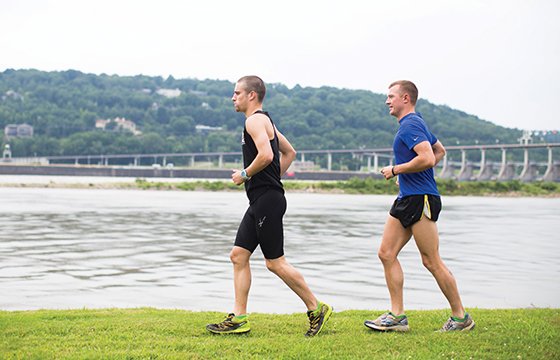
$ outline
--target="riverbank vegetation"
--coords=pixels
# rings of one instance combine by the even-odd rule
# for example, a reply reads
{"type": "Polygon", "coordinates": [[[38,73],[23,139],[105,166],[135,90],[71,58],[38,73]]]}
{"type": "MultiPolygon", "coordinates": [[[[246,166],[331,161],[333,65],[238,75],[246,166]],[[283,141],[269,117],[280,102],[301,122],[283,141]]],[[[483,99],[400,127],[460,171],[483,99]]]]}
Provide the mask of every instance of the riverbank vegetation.
{"type": "MultiPolygon", "coordinates": [[[[37,187],[58,188],[125,189],[157,190],[198,191],[242,191],[245,187],[236,185],[228,180],[219,180],[169,181],[154,181],[142,178],[137,179],[133,182],[119,182],[116,177],[114,182],[96,182],[92,179],[92,183],[72,183],[68,181],[58,183],[54,180],[47,183],[32,183],[28,180],[24,183],[0,183],[0,186],[9,187],[37,187]]],[[[509,181],[487,181],[465,182],[438,179],[437,183],[441,194],[445,196],[493,196],[516,197],[520,196],[529,197],[535,196],[544,197],[560,197],[560,183],[539,181],[527,183],[515,180],[509,181]]],[[[366,179],[354,178],[344,181],[311,181],[287,180],[283,181],[286,191],[299,192],[333,193],[352,194],[392,195],[398,194],[398,187],[393,180],[387,181],[382,179],[364,178],[366,179]]]]}
{"type": "MultiPolygon", "coordinates": [[[[460,182],[452,180],[445,180],[437,179],[438,187],[442,195],[449,196],[560,196],[560,183],[550,182],[535,182],[527,183],[514,180],[505,182],[497,181],[460,182]]],[[[319,181],[315,182],[291,180],[284,181],[285,191],[321,192],[355,194],[381,194],[393,195],[398,193],[398,188],[394,181],[388,181],[381,179],[366,178],[366,179],[353,178],[346,181],[319,181]]],[[[206,191],[243,190],[243,186],[237,186],[230,181],[197,181],[173,183],[169,182],[151,181],[144,179],[137,179],[135,183],[124,184],[125,187],[144,189],[173,190],[184,190],[188,191],[201,190],[206,191]]]]}
{"type": "Polygon", "coordinates": [[[556,359],[560,357],[560,309],[469,309],[476,322],[475,330],[465,333],[435,333],[449,315],[447,310],[408,311],[411,330],[407,333],[380,333],[372,331],[363,326],[363,321],[379,315],[379,311],[351,311],[335,312],[320,335],[314,338],[304,338],[307,321],[305,313],[289,314],[250,314],[252,332],[242,335],[212,335],[205,330],[206,323],[219,321],[223,314],[212,312],[196,312],[142,308],[132,309],[0,311],[0,359],[205,359],[216,358],[239,359],[353,359],[376,358],[411,359],[556,359]]]}

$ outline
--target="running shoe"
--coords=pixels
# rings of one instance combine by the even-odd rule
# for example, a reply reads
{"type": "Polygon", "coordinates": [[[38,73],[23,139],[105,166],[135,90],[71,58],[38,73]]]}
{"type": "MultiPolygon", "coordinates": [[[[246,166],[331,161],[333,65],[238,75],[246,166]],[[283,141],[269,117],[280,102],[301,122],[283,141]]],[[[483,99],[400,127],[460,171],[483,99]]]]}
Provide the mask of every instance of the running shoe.
{"type": "Polygon", "coordinates": [[[307,311],[307,315],[309,319],[310,323],[309,329],[304,336],[310,337],[314,336],[320,333],[333,311],[333,309],[330,305],[323,303],[319,302],[318,310],[311,311],[307,311]]]}
{"type": "Polygon", "coordinates": [[[209,331],[216,334],[235,334],[246,333],[250,331],[250,327],[247,316],[244,320],[238,320],[232,312],[221,322],[216,324],[208,324],[205,328],[209,331]]]}
{"type": "Polygon", "coordinates": [[[406,315],[399,317],[395,316],[392,312],[387,312],[380,316],[374,320],[366,320],[364,323],[365,326],[371,329],[378,331],[399,331],[404,332],[409,330],[408,321],[406,315]]]}
{"type": "Polygon", "coordinates": [[[475,327],[475,323],[472,319],[468,313],[465,313],[465,317],[462,321],[456,320],[452,317],[450,317],[440,330],[440,332],[463,331],[469,331],[475,327]]]}

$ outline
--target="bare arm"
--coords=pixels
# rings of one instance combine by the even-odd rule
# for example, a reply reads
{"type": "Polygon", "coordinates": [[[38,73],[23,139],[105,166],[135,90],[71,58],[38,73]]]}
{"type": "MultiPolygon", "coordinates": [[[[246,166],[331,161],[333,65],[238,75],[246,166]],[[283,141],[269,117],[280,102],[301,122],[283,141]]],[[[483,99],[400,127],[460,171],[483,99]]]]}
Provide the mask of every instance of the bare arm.
{"type": "Polygon", "coordinates": [[[432,148],[435,158],[435,162],[434,166],[436,166],[443,158],[446,154],[446,151],[444,147],[440,141],[438,140],[433,146],[432,144],[432,148]]]}
{"type": "Polygon", "coordinates": [[[413,150],[416,152],[417,156],[407,163],[384,167],[381,172],[386,179],[389,179],[399,174],[420,172],[430,168],[434,167],[437,162],[432,147],[428,141],[424,141],[414,146],[413,150]]]}
{"type": "MultiPolygon", "coordinates": [[[[270,145],[269,130],[272,132],[272,125],[268,120],[264,114],[256,114],[248,117],[245,124],[248,133],[250,134],[257,148],[257,155],[251,164],[245,169],[248,176],[252,176],[261,171],[273,161],[273,152],[270,145]],[[266,121],[258,118],[265,117],[266,121]],[[267,125],[271,127],[267,130],[267,125]]],[[[232,177],[233,182],[238,185],[242,184],[244,181],[241,175],[241,170],[234,170],[232,177]]]]}
{"type": "Polygon", "coordinates": [[[276,131],[279,141],[280,163],[280,175],[282,176],[288,169],[296,156],[296,151],[286,137],[282,134],[276,129],[276,131]]]}

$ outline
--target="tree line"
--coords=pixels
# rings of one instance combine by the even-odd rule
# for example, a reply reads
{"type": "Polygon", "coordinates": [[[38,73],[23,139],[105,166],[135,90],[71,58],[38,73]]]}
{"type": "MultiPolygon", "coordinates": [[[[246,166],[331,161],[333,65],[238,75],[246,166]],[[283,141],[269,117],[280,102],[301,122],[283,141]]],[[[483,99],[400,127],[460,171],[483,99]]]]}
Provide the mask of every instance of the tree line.
{"type": "MultiPolygon", "coordinates": [[[[77,155],[97,154],[156,153],[239,151],[244,116],[234,112],[231,99],[234,83],[222,80],[181,79],[143,76],[94,75],[72,70],[57,72],[7,69],[0,74],[0,126],[27,123],[34,127],[34,136],[29,138],[4,138],[4,143],[10,143],[14,156],[77,155]],[[95,128],[96,119],[113,119],[117,117],[125,118],[134,122],[143,134],[137,135],[117,127],[109,127],[104,130],[95,128]],[[174,91],[171,97],[166,91],[174,91]]],[[[326,86],[318,88],[296,86],[291,89],[281,83],[268,84],[265,105],[279,129],[288,137],[297,149],[348,149],[390,147],[398,124],[388,113],[385,103],[385,95],[363,90],[340,89],[326,86]]],[[[505,128],[466,113],[420,99],[417,106],[433,132],[446,145],[513,143],[521,136],[521,130],[505,128]]]]}

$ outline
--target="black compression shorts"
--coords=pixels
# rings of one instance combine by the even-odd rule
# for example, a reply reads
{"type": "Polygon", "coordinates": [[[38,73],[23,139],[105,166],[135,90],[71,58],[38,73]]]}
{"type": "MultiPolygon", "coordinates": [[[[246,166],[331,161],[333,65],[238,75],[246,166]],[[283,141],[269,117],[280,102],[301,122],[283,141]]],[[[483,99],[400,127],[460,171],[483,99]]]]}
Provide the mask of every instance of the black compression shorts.
{"type": "Polygon", "coordinates": [[[283,229],[283,216],[286,210],[287,204],[283,193],[275,190],[268,190],[254,201],[247,210],[238,229],[234,245],[244,248],[252,253],[259,244],[265,258],[270,260],[278,258],[284,255],[283,242],[284,238],[283,229]]]}
{"type": "Polygon", "coordinates": [[[400,220],[401,224],[406,228],[419,221],[424,214],[429,219],[433,221],[437,221],[441,210],[441,197],[434,195],[410,195],[394,201],[393,205],[390,210],[390,215],[400,220]]]}

